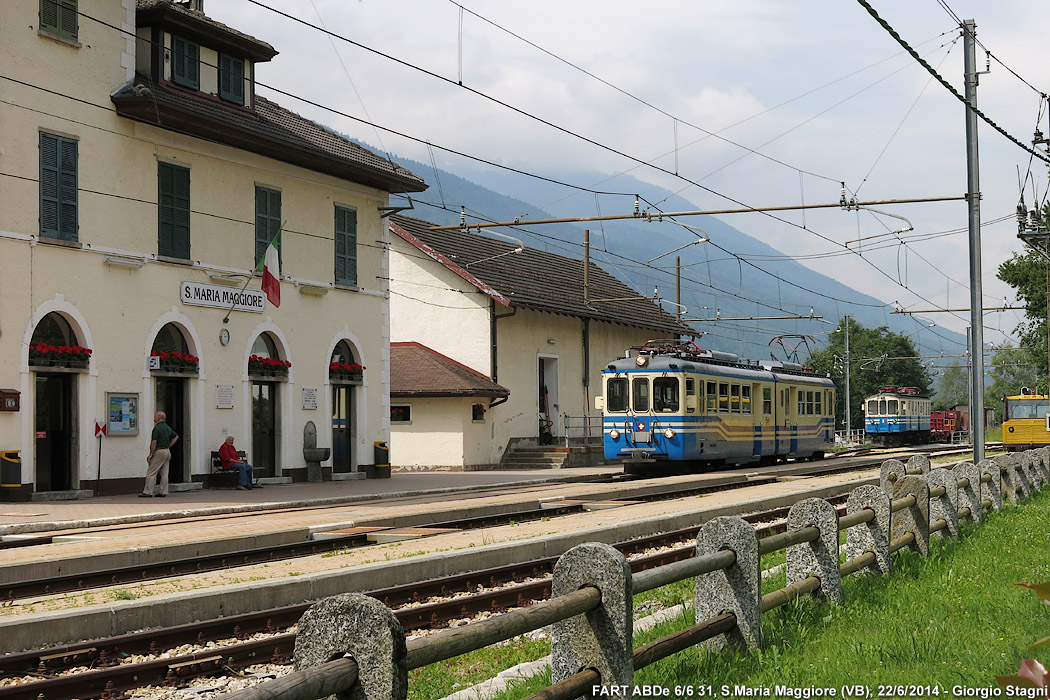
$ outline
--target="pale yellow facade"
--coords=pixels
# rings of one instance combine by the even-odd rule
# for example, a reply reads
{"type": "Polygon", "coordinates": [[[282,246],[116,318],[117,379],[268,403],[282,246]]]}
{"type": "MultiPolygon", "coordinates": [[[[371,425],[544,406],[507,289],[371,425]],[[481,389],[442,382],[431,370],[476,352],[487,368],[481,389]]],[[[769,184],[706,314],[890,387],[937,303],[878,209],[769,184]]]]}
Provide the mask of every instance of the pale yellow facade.
{"type": "MultiPolygon", "coordinates": [[[[395,342],[419,342],[489,377],[510,391],[508,401],[491,406],[483,426],[472,425],[462,433],[475,443],[462,465],[469,466],[498,464],[513,442],[537,444],[541,415],[550,417],[554,441],[562,445],[566,436],[565,419],[569,418],[571,439],[585,437],[583,416],[594,416],[593,397],[601,392],[601,369],[610,361],[623,356],[628,348],[657,336],[658,332],[632,326],[500,305],[463,278],[395,235],[391,247],[391,339],[395,342]],[[541,379],[547,390],[546,401],[541,400],[541,379]],[[585,325],[588,337],[585,350],[585,325]]],[[[391,425],[391,458],[394,465],[447,465],[450,452],[443,445],[459,443],[449,435],[449,416],[423,417],[426,411],[452,411],[455,399],[429,399],[413,410],[415,426],[391,425]]],[[[591,434],[598,437],[597,427],[591,434]]]]}
{"type": "MultiPolygon", "coordinates": [[[[253,381],[247,362],[259,334],[268,333],[281,359],[291,363],[286,376],[272,382],[276,397],[273,477],[305,469],[303,429],[309,420],[317,427],[318,445],[332,447],[334,399],[327,368],[337,344],[344,340],[365,370],[362,381],[348,388],[352,470],[373,464],[373,442],[389,439],[388,230],[378,208],[388,204],[387,191],[118,116],[109,96],[132,79],[142,60],[136,57],[135,0],[80,0],[80,12],[125,31],[80,17],[78,42],[58,41],[38,31],[38,0],[5,0],[0,6],[0,64],[13,80],[0,80],[0,256],[5,271],[0,298],[0,387],[20,391],[20,410],[0,412],[0,449],[21,452],[20,492],[38,491],[39,407],[42,368],[30,365],[29,348],[36,326],[48,313],[58,313],[72,328],[76,343],[93,350],[87,370],[72,374],[68,489],[79,489],[99,478],[129,492],[145,473],[158,381],[179,380],[185,405],[179,418],[184,482],[211,472],[211,455],[228,433],[253,458],[253,381]],[[255,187],[280,191],[283,221],[280,308],[266,304],[262,313],[187,304],[179,292],[184,281],[221,289],[260,288],[255,268],[255,187]],[[77,142],[77,241],[57,242],[40,235],[40,133],[57,135],[77,142]],[[190,169],[190,253],[188,261],[158,256],[158,167],[163,162],[190,169]],[[197,376],[165,377],[150,369],[151,348],[164,325],[173,323],[200,364],[197,376]],[[347,288],[333,283],[334,210],[337,205],[357,213],[357,287],[347,288]],[[107,422],[107,393],[132,394],[138,401],[139,434],[95,439],[94,426],[107,422]]],[[[202,69],[202,90],[214,88],[202,69]]]]}

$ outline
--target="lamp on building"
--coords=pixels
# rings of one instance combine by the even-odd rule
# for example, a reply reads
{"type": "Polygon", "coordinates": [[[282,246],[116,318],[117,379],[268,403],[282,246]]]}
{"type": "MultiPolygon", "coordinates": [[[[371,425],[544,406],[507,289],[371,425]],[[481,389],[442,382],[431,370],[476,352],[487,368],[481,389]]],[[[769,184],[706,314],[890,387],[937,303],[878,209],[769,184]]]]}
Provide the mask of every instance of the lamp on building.
{"type": "Polygon", "coordinates": [[[106,255],[104,258],[104,263],[111,266],[124,267],[134,269],[141,268],[145,262],[143,258],[115,255],[106,255]]]}

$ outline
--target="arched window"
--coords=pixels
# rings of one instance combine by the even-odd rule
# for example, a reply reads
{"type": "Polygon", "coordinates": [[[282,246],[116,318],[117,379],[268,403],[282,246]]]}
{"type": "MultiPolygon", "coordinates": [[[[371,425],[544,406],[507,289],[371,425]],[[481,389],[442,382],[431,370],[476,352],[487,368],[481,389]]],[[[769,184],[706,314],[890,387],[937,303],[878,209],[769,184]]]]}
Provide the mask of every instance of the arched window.
{"type": "Polygon", "coordinates": [[[357,382],[363,378],[364,367],[356,360],[347,340],[341,340],[336,346],[331,356],[329,370],[329,377],[331,381],[357,382]]]}
{"type": "Polygon", "coordinates": [[[166,372],[175,372],[185,374],[197,374],[199,367],[199,358],[188,353],[188,346],[183,333],[179,327],[172,323],[168,323],[160,331],[155,338],[151,352],[151,357],[159,358],[157,362],[151,363],[151,369],[166,372]]]}
{"type": "Polygon", "coordinates": [[[248,361],[248,369],[250,375],[269,377],[286,377],[288,369],[291,365],[290,361],[281,359],[275,342],[269,333],[264,332],[258,336],[252,346],[252,353],[248,361]]]}
{"type": "Polygon", "coordinates": [[[34,330],[29,351],[29,364],[36,366],[48,366],[86,369],[88,365],[92,350],[78,344],[76,336],[67,320],[60,313],[52,312],[43,317],[34,330]]]}

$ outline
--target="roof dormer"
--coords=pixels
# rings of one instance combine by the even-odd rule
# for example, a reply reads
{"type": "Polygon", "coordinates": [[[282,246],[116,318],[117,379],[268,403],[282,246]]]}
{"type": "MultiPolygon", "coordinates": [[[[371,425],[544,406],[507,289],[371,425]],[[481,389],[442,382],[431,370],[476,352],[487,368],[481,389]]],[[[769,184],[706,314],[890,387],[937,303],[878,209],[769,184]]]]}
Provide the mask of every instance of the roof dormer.
{"type": "Polygon", "coordinates": [[[207,17],[203,12],[203,0],[138,0],[136,16],[138,43],[136,71],[158,84],[168,83],[228,106],[254,110],[254,64],[271,60],[278,52],[268,44],[207,17]]]}

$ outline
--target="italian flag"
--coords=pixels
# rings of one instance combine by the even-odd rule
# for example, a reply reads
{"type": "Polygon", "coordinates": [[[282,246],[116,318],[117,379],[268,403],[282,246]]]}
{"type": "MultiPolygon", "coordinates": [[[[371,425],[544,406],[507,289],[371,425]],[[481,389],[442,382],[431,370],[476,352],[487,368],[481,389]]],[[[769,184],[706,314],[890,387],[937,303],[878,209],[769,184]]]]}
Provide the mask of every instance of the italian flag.
{"type": "Polygon", "coordinates": [[[279,256],[276,245],[280,235],[279,230],[267,248],[264,256],[259,265],[262,269],[262,283],[261,288],[265,293],[269,302],[275,307],[280,307],[280,271],[279,256]]]}

